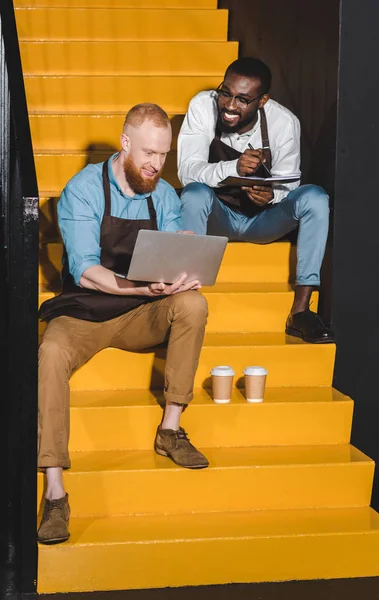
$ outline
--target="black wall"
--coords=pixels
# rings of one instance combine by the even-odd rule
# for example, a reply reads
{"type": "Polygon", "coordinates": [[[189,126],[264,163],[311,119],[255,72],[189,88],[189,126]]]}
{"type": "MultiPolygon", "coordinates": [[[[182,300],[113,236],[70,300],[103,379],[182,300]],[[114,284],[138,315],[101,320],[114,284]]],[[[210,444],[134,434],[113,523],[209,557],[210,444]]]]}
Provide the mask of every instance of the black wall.
{"type": "MultiPolygon", "coordinates": [[[[229,38],[240,42],[240,55],[260,56],[273,71],[272,97],[292,110],[300,119],[302,127],[302,168],[305,181],[324,185],[331,197],[335,212],[332,216],[333,252],[330,239],[324,266],[321,308],[324,317],[329,314],[332,306],[332,324],[336,333],[337,345],[334,385],[355,400],[352,442],[379,463],[379,275],[379,184],[377,180],[379,121],[379,38],[377,27],[379,20],[379,0],[270,0],[219,0],[219,7],[230,9],[229,38]],[[332,254],[333,258],[333,279],[331,270],[332,254]]],[[[379,468],[373,495],[373,505],[379,510],[379,468]]]]}
{"type": "MultiPolygon", "coordinates": [[[[342,0],[337,145],[333,303],[333,320],[337,338],[337,355],[334,384],[340,390],[353,397],[355,403],[352,442],[379,463],[379,230],[378,140],[379,132],[379,73],[378,69],[379,41],[377,26],[379,22],[379,2],[375,0],[342,0]]],[[[379,473],[377,468],[376,484],[374,488],[373,505],[379,510],[379,473]]]]}

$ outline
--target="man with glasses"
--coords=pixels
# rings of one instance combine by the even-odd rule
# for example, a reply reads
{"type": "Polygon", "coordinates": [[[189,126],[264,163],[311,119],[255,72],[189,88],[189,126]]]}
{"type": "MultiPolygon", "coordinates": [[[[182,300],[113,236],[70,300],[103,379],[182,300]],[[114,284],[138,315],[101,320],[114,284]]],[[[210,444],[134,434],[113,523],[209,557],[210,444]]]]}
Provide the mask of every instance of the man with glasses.
{"type": "Polygon", "coordinates": [[[183,226],[199,234],[224,235],[231,240],[265,244],[278,239],[298,227],[296,283],[294,301],[286,325],[286,333],[312,343],[328,343],[334,341],[332,332],[328,329],[317,314],[308,309],[313,289],[320,285],[320,270],[325,251],[329,221],[329,200],[325,190],[315,185],[299,186],[299,182],[249,187],[241,187],[221,184],[228,177],[282,175],[300,174],[300,127],[298,119],[287,109],[270,98],[271,72],[267,65],[258,59],[245,57],[233,62],[227,69],[223,81],[216,91],[199,92],[191,101],[178,138],[178,175],[184,187],[181,196],[183,226]]]}

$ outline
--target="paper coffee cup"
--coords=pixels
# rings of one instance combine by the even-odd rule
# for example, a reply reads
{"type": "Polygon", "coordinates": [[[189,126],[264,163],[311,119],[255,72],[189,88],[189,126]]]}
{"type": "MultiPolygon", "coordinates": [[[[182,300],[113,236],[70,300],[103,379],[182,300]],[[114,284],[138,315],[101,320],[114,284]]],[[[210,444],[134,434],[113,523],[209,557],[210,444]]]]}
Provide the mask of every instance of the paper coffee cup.
{"type": "Polygon", "coordinates": [[[258,366],[250,366],[245,368],[244,372],[245,380],[245,385],[246,401],[253,403],[258,403],[263,401],[266,381],[266,379],[268,372],[264,367],[258,366]]]}
{"type": "Polygon", "coordinates": [[[233,380],[235,373],[231,366],[218,366],[211,369],[213,397],[214,402],[222,404],[230,402],[232,390],[233,380]]]}

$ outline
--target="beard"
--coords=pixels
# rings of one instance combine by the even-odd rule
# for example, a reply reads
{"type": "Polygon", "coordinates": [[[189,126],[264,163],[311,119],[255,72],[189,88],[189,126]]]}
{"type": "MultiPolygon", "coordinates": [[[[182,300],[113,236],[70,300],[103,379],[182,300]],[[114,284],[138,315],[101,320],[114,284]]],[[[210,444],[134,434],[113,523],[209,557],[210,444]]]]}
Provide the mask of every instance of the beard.
{"type": "Polygon", "coordinates": [[[130,154],[124,160],[123,168],[125,176],[127,181],[130,186],[135,192],[137,194],[142,194],[151,193],[156,187],[158,183],[162,173],[163,168],[153,176],[149,177],[145,177],[141,174],[141,170],[137,168],[130,154]]]}
{"type": "Polygon", "coordinates": [[[242,118],[233,126],[229,124],[222,120],[222,114],[226,112],[237,115],[241,118],[241,112],[237,110],[232,112],[218,106],[218,113],[217,126],[219,130],[223,133],[234,133],[238,132],[249,125],[251,125],[251,129],[255,123],[257,118],[258,108],[251,113],[242,118]]]}

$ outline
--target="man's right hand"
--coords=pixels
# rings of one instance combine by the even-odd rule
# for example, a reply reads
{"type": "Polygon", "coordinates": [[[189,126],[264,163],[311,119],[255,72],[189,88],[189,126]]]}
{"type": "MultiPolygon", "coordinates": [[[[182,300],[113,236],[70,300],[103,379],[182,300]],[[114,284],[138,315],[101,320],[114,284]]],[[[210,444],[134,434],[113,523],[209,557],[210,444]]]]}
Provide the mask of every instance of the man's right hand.
{"type": "Polygon", "coordinates": [[[259,168],[262,162],[263,156],[263,149],[246,149],[243,153],[238,160],[237,165],[237,172],[240,177],[253,175],[259,168]]]}
{"type": "Polygon", "coordinates": [[[148,284],[145,288],[140,288],[142,294],[150,297],[154,297],[168,295],[173,295],[182,292],[192,290],[197,290],[201,288],[200,281],[196,280],[184,283],[188,274],[183,274],[177,281],[172,284],[158,283],[152,283],[148,284]]]}

